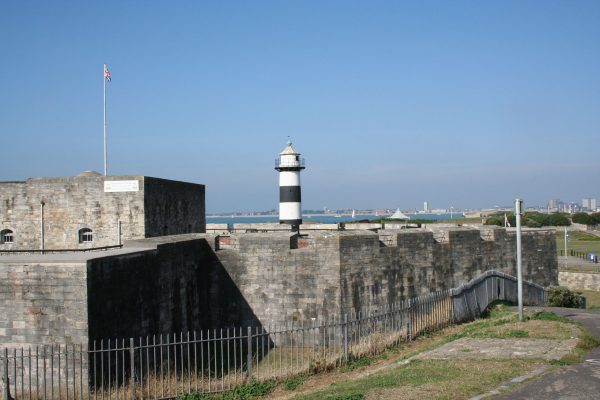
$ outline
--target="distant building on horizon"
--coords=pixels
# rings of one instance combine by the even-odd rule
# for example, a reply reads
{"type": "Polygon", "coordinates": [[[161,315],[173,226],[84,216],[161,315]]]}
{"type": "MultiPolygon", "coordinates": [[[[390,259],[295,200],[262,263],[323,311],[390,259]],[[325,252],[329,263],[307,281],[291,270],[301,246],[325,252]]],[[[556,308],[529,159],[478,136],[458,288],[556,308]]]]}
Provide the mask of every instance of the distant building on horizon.
{"type": "Polygon", "coordinates": [[[430,211],[429,210],[429,206],[428,201],[424,201],[423,207],[423,211],[426,212],[430,211]]]}
{"type": "Polygon", "coordinates": [[[590,211],[596,211],[597,207],[597,199],[595,198],[584,198],[582,201],[582,206],[583,210],[590,211]]]}

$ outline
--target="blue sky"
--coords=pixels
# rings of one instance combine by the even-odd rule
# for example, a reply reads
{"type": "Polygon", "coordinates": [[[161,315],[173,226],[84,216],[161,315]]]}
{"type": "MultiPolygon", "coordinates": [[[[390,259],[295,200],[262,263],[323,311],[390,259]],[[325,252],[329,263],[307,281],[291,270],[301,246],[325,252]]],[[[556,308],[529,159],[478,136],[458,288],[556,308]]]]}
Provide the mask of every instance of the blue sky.
{"type": "Polygon", "coordinates": [[[266,1],[116,2],[0,1],[0,137],[1,181],[40,176],[70,176],[87,169],[102,171],[102,64],[107,63],[113,79],[108,88],[109,175],[140,174],[207,184],[207,212],[276,209],[278,202],[278,177],[272,163],[290,135],[308,166],[302,174],[303,208],[421,208],[425,199],[433,208],[469,208],[511,204],[513,197],[523,197],[528,205],[545,205],[550,197],[576,202],[587,196],[600,197],[598,142],[600,130],[600,1],[266,1]]]}

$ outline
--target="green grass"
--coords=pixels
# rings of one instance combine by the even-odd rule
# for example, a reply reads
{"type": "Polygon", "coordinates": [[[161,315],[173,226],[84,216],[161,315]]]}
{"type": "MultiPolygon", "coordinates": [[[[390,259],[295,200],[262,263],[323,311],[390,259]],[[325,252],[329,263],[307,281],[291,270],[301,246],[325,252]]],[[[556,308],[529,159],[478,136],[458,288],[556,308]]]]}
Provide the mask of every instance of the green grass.
{"type": "MultiPolygon", "coordinates": [[[[494,360],[476,359],[446,360],[422,360],[418,359],[387,372],[379,373],[355,380],[337,382],[322,390],[294,397],[295,400],[337,399],[359,399],[363,398],[384,399],[391,398],[414,399],[456,399],[469,397],[492,389],[506,381],[530,371],[545,361],[526,359],[512,359],[494,360]]],[[[572,337],[576,324],[554,313],[545,311],[527,315],[523,322],[518,322],[516,313],[503,304],[499,304],[489,309],[489,318],[466,324],[454,333],[444,336],[438,336],[432,345],[422,347],[419,352],[426,351],[451,341],[465,337],[484,338],[533,338],[538,337],[566,339],[572,337]]],[[[593,348],[597,342],[593,337],[583,334],[578,346],[571,355],[559,360],[552,360],[550,364],[560,366],[579,361],[588,348],[593,348]]],[[[357,367],[368,365],[368,361],[360,359],[355,361],[357,367]]]]}
{"type": "Polygon", "coordinates": [[[546,311],[542,311],[534,314],[531,317],[532,320],[537,320],[556,321],[564,323],[571,323],[573,322],[564,317],[552,312],[546,311]]]}
{"type": "MultiPolygon", "coordinates": [[[[293,397],[298,400],[324,399],[351,400],[365,399],[367,395],[375,400],[391,398],[414,399],[455,399],[467,397],[493,389],[503,382],[529,371],[545,361],[526,359],[508,359],[496,360],[468,359],[454,360],[415,360],[389,371],[376,373],[360,379],[344,380],[340,378],[334,379],[335,382],[325,389],[293,397]]],[[[578,329],[576,324],[554,313],[545,311],[529,314],[523,322],[518,322],[516,312],[505,304],[496,304],[488,310],[488,318],[452,328],[453,334],[434,332],[426,342],[404,355],[401,360],[421,352],[433,349],[451,341],[465,337],[482,338],[557,338],[562,339],[572,337],[578,329]]],[[[197,393],[181,396],[178,400],[247,400],[262,397],[272,392],[277,388],[292,391],[303,385],[310,375],[305,373],[277,381],[255,382],[226,392],[213,394],[203,394],[197,393]]],[[[600,343],[597,339],[588,334],[584,333],[574,351],[560,360],[551,360],[550,364],[559,366],[579,362],[586,352],[600,343]]],[[[390,356],[389,351],[383,354],[371,357],[367,356],[356,358],[337,369],[337,373],[342,373],[365,369],[377,362],[390,356]]]]}
{"type": "Polygon", "coordinates": [[[256,382],[249,384],[239,386],[234,389],[224,392],[211,394],[201,393],[191,393],[180,396],[177,400],[246,400],[264,396],[272,392],[276,388],[277,384],[275,380],[269,380],[262,382],[256,382]]]}
{"type": "Polygon", "coordinates": [[[503,382],[530,370],[537,361],[512,359],[508,360],[416,360],[404,366],[399,367],[390,372],[377,374],[361,379],[336,383],[324,390],[294,397],[295,400],[347,399],[359,399],[363,396],[374,394],[374,398],[424,398],[423,389],[427,392],[426,398],[462,398],[480,393],[496,387],[503,382]]]}
{"type": "Polygon", "coordinates": [[[283,387],[287,390],[294,390],[300,386],[305,382],[308,377],[308,374],[304,373],[294,376],[289,378],[283,381],[283,387]]]}
{"type": "Polygon", "coordinates": [[[578,344],[573,351],[562,358],[561,361],[562,361],[568,364],[573,364],[581,362],[585,354],[589,351],[599,346],[600,346],[600,340],[587,332],[583,331],[579,338],[578,344]]]}
{"type": "MultiPolygon", "coordinates": [[[[600,253],[600,236],[595,235],[580,231],[568,231],[569,238],[567,245],[568,251],[573,250],[586,253],[593,252],[600,253]]],[[[557,249],[560,254],[560,250],[564,250],[564,231],[556,231],[556,237],[557,249]]]]}
{"type": "Polygon", "coordinates": [[[341,371],[344,372],[348,372],[356,369],[365,367],[370,365],[373,363],[373,359],[370,357],[366,356],[362,356],[358,358],[350,361],[344,365],[342,366],[341,371]]]}

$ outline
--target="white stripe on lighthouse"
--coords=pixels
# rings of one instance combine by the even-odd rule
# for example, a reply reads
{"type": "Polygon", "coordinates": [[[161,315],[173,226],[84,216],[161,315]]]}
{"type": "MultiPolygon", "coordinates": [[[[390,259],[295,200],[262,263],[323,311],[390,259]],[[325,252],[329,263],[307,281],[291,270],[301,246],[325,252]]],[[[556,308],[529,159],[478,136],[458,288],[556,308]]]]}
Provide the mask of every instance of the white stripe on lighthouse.
{"type": "Polygon", "coordinates": [[[297,220],[301,219],[301,203],[297,202],[285,202],[280,204],[279,210],[280,212],[280,220],[282,221],[293,220],[297,220]]]}
{"type": "Polygon", "coordinates": [[[280,171],[279,176],[279,186],[300,186],[300,175],[299,171],[280,171]]]}

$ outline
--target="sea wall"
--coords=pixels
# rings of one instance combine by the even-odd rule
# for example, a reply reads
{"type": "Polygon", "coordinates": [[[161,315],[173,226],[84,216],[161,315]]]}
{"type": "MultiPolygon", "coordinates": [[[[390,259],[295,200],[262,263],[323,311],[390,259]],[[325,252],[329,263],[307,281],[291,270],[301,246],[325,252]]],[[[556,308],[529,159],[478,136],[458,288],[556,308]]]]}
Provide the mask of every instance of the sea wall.
{"type": "MultiPolygon", "coordinates": [[[[294,320],[307,320],[318,317],[340,317],[345,313],[357,312],[367,306],[381,306],[421,294],[459,286],[487,270],[493,269],[516,275],[516,256],[515,233],[504,229],[441,228],[436,230],[383,230],[378,233],[367,231],[309,232],[299,237],[286,233],[233,233],[225,235],[207,235],[207,239],[215,251],[217,256],[263,325],[280,324],[294,320]]],[[[557,283],[556,243],[552,231],[524,230],[523,235],[523,272],[524,278],[545,286],[557,283]]]]}
{"type": "Polygon", "coordinates": [[[202,329],[260,325],[251,308],[204,238],[199,235],[180,235],[128,242],[124,250],[72,255],[0,256],[0,346],[17,347],[44,344],[81,344],[85,349],[94,339],[125,338],[198,330],[202,329]],[[61,257],[65,259],[72,257],[79,260],[58,262],[52,260],[61,257]],[[32,260],[8,261],[17,258],[29,258],[32,260]]]}
{"type": "MultiPolygon", "coordinates": [[[[259,325],[251,309],[204,239],[194,235],[179,235],[138,241],[146,246],[149,242],[155,244],[155,249],[114,256],[97,258],[87,262],[87,283],[89,318],[89,339],[99,339],[109,337],[131,337],[237,326],[259,325]]],[[[137,242],[130,242],[127,246],[134,246],[137,242]]]]}
{"type": "MultiPolygon", "coordinates": [[[[296,321],[309,321],[313,318],[335,318],[373,306],[379,307],[418,295],[459,286],[487,270],[493,269],[515,275],[515,233],[500,229],[445,228],[437,230],[332,231],[314,231],[300,236],[287,232],[264,233],[190,234],[153,238],[127,242],[124,249],[97,253],[58,255],[0,256],[0,344],[80,343],[85,346],[89,340],[118,337],[122,338],[214,328],[240,326],[278,326],[296,321]],[[73,260],[56,263],[57,256],[73,260]]],[[[523,278],[545,286],[557,284],[558,279],[555,240],[551,231],[530,230],[523,233],[523,278]]]]}

